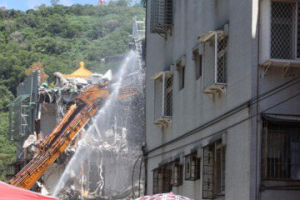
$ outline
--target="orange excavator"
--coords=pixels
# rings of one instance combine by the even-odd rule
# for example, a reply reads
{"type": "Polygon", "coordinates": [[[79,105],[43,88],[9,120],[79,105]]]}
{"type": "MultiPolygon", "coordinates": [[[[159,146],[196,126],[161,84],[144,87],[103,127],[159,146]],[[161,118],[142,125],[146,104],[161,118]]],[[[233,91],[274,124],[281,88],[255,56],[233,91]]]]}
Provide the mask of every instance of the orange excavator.
{"type": "MultiPolygon", "coordinates": [[[[106,83],[99,83],[91,86],[77,96],[73,105],[71,105],[69,109],[57,126],[53,130],[48,137],[43,140],[39,146],[39,150],[37,156],[30,161],[22,170],[17,173],[15,177],[11,179],[9,183],[15,186],[20,187],[26,189],[30,189],[36,182],[44,173],[53,162],[60,156],[69,145],[75,137],[80,131],[90,120],[97,112],[100,109],[104,102],[110,94],[110,90],[106,83]]],[[[136,91],[130,90],[124,90],[120,89],[120,94],[117,99],[122,99],[136,94],[136,91]]]]}

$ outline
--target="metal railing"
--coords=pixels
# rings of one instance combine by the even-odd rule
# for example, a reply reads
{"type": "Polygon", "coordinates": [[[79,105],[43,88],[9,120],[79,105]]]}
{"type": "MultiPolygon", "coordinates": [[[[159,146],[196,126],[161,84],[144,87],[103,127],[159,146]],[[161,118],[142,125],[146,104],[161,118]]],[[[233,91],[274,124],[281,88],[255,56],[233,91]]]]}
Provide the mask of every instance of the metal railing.
{"type": "Polygon", "coordinates": [[[154,115],[155,121],[165,117],[171,117],[173,111],[172,106],[173,98],[172,100],[172,95],[173,77],[171,73],[167,72],[162,72],[154,81],[154,115]]]}
{"type": "Polygon", "coordinates": [[[167,33],[167,32],[173,25],[173,0],[152,0],[150,10],[151,8],[150,25],[150,32],[154,33],[163,34],[167,33]]]}
{"type": "Polygon", "coordinates": [[[298,1],[272,1],[271,4],[271,48],[271,59],[281,59],[294,60],[300,57],[300,22],[299,18],[300,14],[299,12],[300,6],[298,1]]]}
{"type": "Polygon", "coordinates": [[[290,124],[285,125],[281,124],[270,123],[266,122],[265,125],[262,143],[262,174],[264,180],[300,180],[300,136],[299,138],[300,130],[300,126],[295,124],[294,125],[290,124]]]}
{"type": "Polygon", "coordinates": [[[206,89],[212,86],[217,85],[225,85],[227,81],[227,42],[228,38],[222,34],[215,32],[215,34],[210,38],[206,41],[204,43],[204,89],[206,89]]]}

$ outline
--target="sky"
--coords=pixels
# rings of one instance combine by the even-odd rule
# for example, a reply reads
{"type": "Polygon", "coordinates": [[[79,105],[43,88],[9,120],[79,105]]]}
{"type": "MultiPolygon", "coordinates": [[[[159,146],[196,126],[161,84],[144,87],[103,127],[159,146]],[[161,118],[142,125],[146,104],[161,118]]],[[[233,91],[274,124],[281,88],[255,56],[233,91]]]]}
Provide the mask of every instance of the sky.
{"type": "MultiPolygon", "coordinates": [[[[33,9],[38,6],[42,4],[50,5],[50,0],[0,0],[0,6],[4,6],[8,9],[24,10],[23,11],[30,9],[33,9]]],[[[60,0],[60,4],[67,6],[69,6],[73,4],[88,4],[97,5],[98,1],[99,0],[60,0]]],[[[106,2],[109,2],[111,0],[106,0],[106,2]]]]}

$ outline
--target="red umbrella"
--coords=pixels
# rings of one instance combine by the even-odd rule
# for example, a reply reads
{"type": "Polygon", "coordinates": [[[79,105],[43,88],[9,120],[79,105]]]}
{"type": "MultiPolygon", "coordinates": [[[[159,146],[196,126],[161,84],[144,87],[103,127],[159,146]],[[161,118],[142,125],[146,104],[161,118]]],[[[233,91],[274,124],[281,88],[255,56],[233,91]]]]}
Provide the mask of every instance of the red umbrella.
{"type": "Polygon", "coordinates": [[[5,183],[0,181],[0,200],[59,200],[59,199],[42,195],[31,191],[19,188],[16,187],[5,183]]]}
{"type": "Polygon", "coordinates": [[[135,200],[192,200],[192,199],[178,195],[175,194],[171,192],[172,193],[167,193],[159,194],[148,196],[141,197],[135,200]]]}

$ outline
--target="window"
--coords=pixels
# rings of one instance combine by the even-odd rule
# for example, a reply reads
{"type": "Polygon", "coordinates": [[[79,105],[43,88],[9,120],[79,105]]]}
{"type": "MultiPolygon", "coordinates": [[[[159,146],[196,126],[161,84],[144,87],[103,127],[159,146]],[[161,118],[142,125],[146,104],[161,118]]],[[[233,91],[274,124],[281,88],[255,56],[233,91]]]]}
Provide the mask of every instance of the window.
{"type": "Polygon", "coordinates": [[[185,56],[181,57],[176,63],[177,71],[178,71],[179,83],[179,90],[183,89],[185,85],[185,56]]]}
{"type": "Polygon", "coordinates": [[[172,170],[172,186],[176,186],[175,187],[182,185],[183,177],[182,179],[183,175],[182,177],[183,171],[183,167],[180,163],[180,160],[178,159],[174,161],[172,167],[173,167],[172,170]]]}
{"type": "Polygon", "coordinates": [[[300,57],[300,39],[299,32],[300,24],[299,15],[300,17],[299,8],[300,10],[299,2],[295,1],[272,1],[271,4],[271,58],[278,59],[295,59],[300,57]]]}
{"type": "Polygon", "coordinates": [[[172,165],[168,164],[164,165],[159,167],[154,170],[153,171],[153,194],[164,193],[170,192],[172,189],[172,165]]]}
{"type": "Polygon", "coordinates": [[[191,154],[186,156],[185,159],[185,180],[189,180],[194,181],[200,179],[200,163],[201,159],[197,157],[197,152],[195,152],[191,154]]]}
{"type": "Polygon", "coordinates": [[[195,65],[195,77],[197,81],[202,75],[202,55],[200,55],[198,50],[197,50],[193,52],[193,54],[195,65]]]}
{"type": "Polygon", "coordinates": [[[172,115],[173,110],[172,107],[172,100],[173,102],[172,96],[173,76],[169,71],[165,71],[167,72],[162,72],[158,73],[154,79],[154,118],[155,122],[160,123],[161,121],[165,121],[170,119],[172,115]]]}
{"type": "Polygon", "coordinates": [[[214,31],[216,32],[209,33],[199,38],[205,43],[203,44],[204,48],[203,60],[204,62],[204,89],[207,90],[215,89],[217,85],[222,87],[222,86],[226,85],[227,79],[227,48],[228,38],[224,33],[223,31],[214,31]]]}
{"type": "Polygon", "coordinates": [[[150,10],[151,8],[150,19],[150,30],[152,33],[156,33],[165,35],[166,34],[168,30],[170,30],[173,24],[173,0],[152,0],[150,10]]]}
{"type": "Polygon", "coordinates": [[[262,140],[262,175],[264,180],[296,180],[300,181],[300,124],[286,124],[282,123],[265,121],[264,124],[264,130],[262,140]]]}
{"type": "Polygon", "coordinates": [[[179,66],[178,70],[179,74],[179,90],[183,89],[184,88],[185,80],[185,67],[183,66],[179,66]]]}
{"type": "Polygon", "coordinates": [[[226,155],[225,157],[226,151],[226,147],[222,144],[221,140],[220,140],[208,146],[203,149],[203,190],[202,195],[203,193],[203,199],[212,199],[218,196],[226,195],[225,194],[225,165],[226,155]]]}

